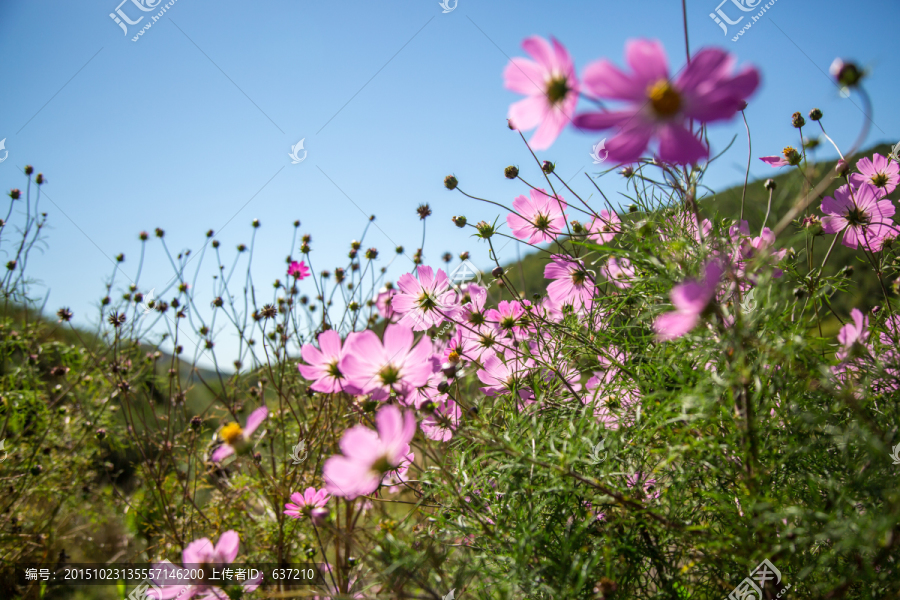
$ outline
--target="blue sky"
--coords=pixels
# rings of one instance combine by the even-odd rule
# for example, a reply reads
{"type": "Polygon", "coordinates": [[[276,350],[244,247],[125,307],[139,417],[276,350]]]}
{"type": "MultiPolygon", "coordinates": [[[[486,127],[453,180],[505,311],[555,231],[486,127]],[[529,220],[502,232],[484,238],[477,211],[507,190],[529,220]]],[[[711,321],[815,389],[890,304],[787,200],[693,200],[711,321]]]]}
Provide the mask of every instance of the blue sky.
{"type": "MultiPolygon", "coordinates": [[[[571,52],[579,69],[602,56],[621,64],[625,40],[639,36],[662,40],[674,69],[685,62],[681,4],[678,0],[627,2],[478,2],[462,0],[446,15],[436,0],[364,2],[178,0],[136,43],[130,39],[149,19],[128,27],[128,36],[109,18],[119,0],[45,3],[19,1],[0,3],[0,43],[6,91],[0,98],[0,134],[10,155],[0,165],[0,186],[25,188],[20,169],[29,163],[48,177],[45,208],[50,217],[49,247],[28,265],[42,295],[49,291],[48,309],[71,305],[78,323],[91,323],[115,254],[126,253],[125,275],[136,277],[139,231],[163,227],[170,250],[199,249],[212,228],[228,254],[251,237],[250,221],[261,219],[253,270],[258,283],[282,277],[296,218],[313,238],[313,263],[318,270],[344,263],[349,241],[358,237],[370,213],[378,217],[365,245],[380,248],[386,264],[396,243],[414,251],[422,233],[415,206],[427,202],[432,208],[425,248],[426,263],[438,265],[440,253],[470,251],[477,266],[489,267],[485,246],[451,224],[451,215],[493,220],[499,210],[442,189],[443,176],[453,172],[468,193],[509,204],[525,187],[502,177],[504,166],[517,163],[528,181],[540,178],[527,149],[505,123],[507,107],[518,97],[502,88],[502,71],[510,56],[523,55],[519,43],[529,35],[556,36],[571,52]],[[287,153],[303,137],[308,156],[294,165],[287,153]]],[[[851,58],[872,70],[866,85],[876,108],[868,143],[896,141],[900,116],[892,107],[898,95],[900,58],[894,46],[900,6],[893,0],[855,2],[779,0],[736,42],[710,19],[717,0],[687,0],[691,50],[718,44],[761,69],[764,83],[747,108],[755,156],[774,154],[797,140],[789,115],[817,106],[825,112],[825,127],[841,147],[851,146],[863,119],[858,98],[841,98],[826,71],[836,55],[851,58]]],[[[540,158],[556,162],[559,173],[589,194],[583,172],[595,172],[588,152],[599,139],[568,130],[540,158]]],[[[742,181],[748,152],[742,123],[736,121],[712,129],[713,151],[722,150],[736,133],[739,140],[710,173],[706,183],[718,189],[742,181]]],[[[139,283],[142,290],[165,285],[173,273],[160,247],[151,243],[139,283]]],[[[603,188],[611,199],[622,189],[617,177],[607,176],[603,188]]],[[[750,177],[765,177],[772,170],[754,158],[750,177]]],[[[133,20],[143,13],[129,0],[120,9],[133,20]]],[[[395,261],[394,279],[412,265],[407,259],[395,261]]],[[[500,253],[503,261],[516,258],[514,243],[500,253]]],[[[734,20],[740,13],[730,1],[721,7],[734,20]]],[[[200,275],[208,290],[212,269],[200,275]]]]}

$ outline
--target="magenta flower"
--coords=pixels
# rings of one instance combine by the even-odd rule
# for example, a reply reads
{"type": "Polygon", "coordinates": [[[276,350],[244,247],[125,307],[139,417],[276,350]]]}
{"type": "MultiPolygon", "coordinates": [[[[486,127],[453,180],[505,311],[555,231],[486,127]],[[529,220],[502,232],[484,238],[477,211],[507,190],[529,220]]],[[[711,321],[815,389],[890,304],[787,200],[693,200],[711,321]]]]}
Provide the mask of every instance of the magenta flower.
{"type": "Polygon", "coordinates": [[[862,183],[858,189],[854,189],[847,185],[840,186],[834,193],[834,197],[825,197],[821,206],[821,211],[827,215],[821,219],[824,233],[843,233],[842,245],[855,249],[860,245],[872,251],[879,251],[885,239],[896,236],[891,219],[896,209],[890,200],[882,199],[880,189],[869,183],[862,183]]]}
{"type": "Polygon", "coordinates": [[[564,255],[551,255],[552,262],[547,264],[544,271],[544,278],[556,280],[547,286],[547,292],[552,301],[558,305],[569,304],[585,306],[591,304],[596,288],[593,277],[585,268],[583,262],[564,255]]]}
{"type": "MultiPolygon", "coordinates": [[[[190,580],[189,575],[192,569],[203,569],[206,575],[212,575],[212,568],[221,569],[234,561],[238,553],[240,540],[237,532],[230,530],[222,534],[217,544],[213,545],[207,537],[190,542],[183,550],[183,569],[173,569],[168,561],[154,565],[154,571],[162,575],[151,580],[162,589],[147,591],[147,597],[156,600],[188,600],[197,596],[202,600],[226,600],[229,596],[222,589],[211,584],[206,579],[190,580]],[[172,585],[171,581],[178,582],[172,585]]],[[[256,590],[262,578],[244,581],[244,592],[256,590]]]]}
{"type": "Polygon", "coordinates": [[[289,266],[288,273],[289,276],[293,276],[298,279],[301,280],[309,276],[310,272],[304,261],[292,261],[289,266]]]}
{"type": "Polygon", "coordinates": [[[801,161],[801,156],[799,152],[791,146],[788,146],[783,149],[782,155],[760,157],[760,160],[774,167],[791,166],[799,165],[801,161]]]}
{"type": "Polygon", "coordinates": [[[415,331],[423,331],[433,326],[439,325],[448,319],[455,319],[460,309],[460,294],[451,285],[446,273],[439,268],[436,275],[430,266],[418,266],[416,271],[418,279],[409,273],[402,275],[398,281],[399,292],[392,299],[391,306],[402,318],[399,323],[411,326],[415,331]]]}
{"type": "Polygon", "coordinates": [[[706,263],[704,279],[699,281],[690,279],[674,287],[670,293],[671,300],[676,310],[658,316],[654,322],[653,328],[656,332],[658,341],[669,341],[685,335],[699,323],[700,317],[714,299],[717,286],[724,272],[722,264],[716,260],[706,263]]]}
{"type": "Polygon", "coordinates": [[[497,328],[493,324],[486,323],[481,325],[466,328],[462,328],[461,334],[464,339],[463,341],[467,349],[466,358],[475,361],[482,361],[487,357],[493,355],[498,346],[501,336],[497,328]]]}
{"type": "MultiPolygon", "coordinates": [[[[759,254],[773,246],[775,242],[774,233],[767,227],[762,230],[760,236],[754,238],[750,238],[749,225],[745,219],[733,225],[729,228],[729,235],[736,246],[731,258],[735,272],[740,279],[745,279],[751,283],[755,283],[755,278],[746,271],[748,263],[759,254]]],[[[774,266],[786,256],[787,249],[772,252],[769,256],[768,261],[773,267],[772,278],[780,278],[783,274],[782,270],[774,266]]]]}
{"type": "Polygon", "coordinates": [[[900,166],[897,162],[888,159],[876,153],[871,159],[864,157],[857,162],[856,166],[860,174],[850,174],[851,185],[858,186],[865,182],[874,185],[881,193],[882,197],[894,191],[900,181],[900,166]]]}
{"type": "Polygon", "coordinates": [[[551,38],[552,45],[539,36],[532,36],[523,42],[522,47],[534,60],[519,57],[513,58],[504,70],[504,84],[507,89],[527,96],[510,106],[508,116],[511,126],[520,130],[538,128],[529,141],[534,150],[544,150],[549,148],[570,120],[577,104],[579,87],[573,63],[566,49],[556,40],[551,38]]]}
{"type": "Polygon", "coordinates": [[[516,212],[507,215],[507,223],[516,239],[526,240],[531,244],[554,241],[557,235],[561,233],[566,224],[566,216],[564,212],[567,206],[562,197],[551,197],[542,189],[531,189],[530,198],[520,195],[513,201],[513,208],[516,212]]]}
{"type": "Polygon", "coordinates": [[[624,289],[632,287],[631,281],[635,280],[635,271],[629,259],[623,258],[619,261],[614,257],[610,257],[607,263],[600,269],[604,276],[618,288],[624,289]]]}
{"type": "Polygon", "coordinates": [[[868,317],[863,314],[859,309],[855,308],[851,310],[851,316],[854,322],[843,325],[838,334],[838,341],[842,346],[836,353],[836,358],[843,362],[852,357],[857,357],[870,351],[868,344],[869,337],[870,337],[868,317]]]}
{"type": "Polygon", "coordinates": [[[300,519],[304,516],[310,516],[315,525],[320,525],[328,515],[328,511],[325,506],[330,497],[325,489],[317,490],[313,487],[308,487],[303,494],[296,492],[290,495],[291,503],[286,503],[284,514],[296,519],[300,519]]]}
{"type": "MultiPolygon", "coordinates": [[[[334,393],[342,390],[346,384],[346,380],[339,367],[341,361],[345,354],[341,347],[341,339],[339,333],[334,330],[328,330],[318,335],[319,349],[311,344],[304,344],[301,349],[301,355],[306,364],[298,364],[299,371],[304,378],[313,382],[309,387],[314,390],[325,393],[334,393]]],[[[351,332],[350,337],[357,335],[351,332]]]]}
{"type": "Polygon", "coordinates": [[[679,164],[691,164],[709,156],[709,150],[690,128],[691,119],[699,124],[730,119],[744,107],[744,102],[756,89],[760,80],[758,72],[749,67],[732,76],[736,59],[721,49],[706,49],[699,51],[673,81],[670,77],[665,53],[659,41],[633,40],[626,44],[626,59],[633,72],[627,75],[606,59],[592,63],[585,69],[583,87],[596,97],[629,102],[630,106],[621,110],[584,113],[574,119],[576,127],[592,130],[616,129],[616,134],[606,145],[611,160],[621,163],[638,162],[654,136],[659,140],[658,155],[661,161],[679,164]]]}
{"type": "Polygon", "coordinates": [[[268,413],[268,409],[264,406],[254,410],[248,417],[245,427],[241,428],[239,424],[235,422],[230,423],[224,426],[219,432],[219,437],[224,443],[217,448],[213,453],[210,458],[213,462],[219,462],[236,452],[239,453],[246,451],[250,447],[251,435],[267,417],[268,413]]]}
{"type": "MultiPolygon", "coordinates": [[[[627,426],[632,424],[634,419],[633,413],[641,400],[641,396],[631,383],[623,381],[624,377],[620,369],[614,365],[612,361],[601,355],[597,356],[602,371],[595,371],[584,387],[591,393],[583,397],[584,404],[592,404],[595,418],[608,429],[617,429],[621,426],[627,426]]],[[[619,364],[623,363],[625,359],[624,354],[617,350],[611,350],[612,355],[619,364]]]]}
{"type": "Polygon", "coordinates": [[[447,362],[452,364],[456,364],[463,360],[472,360],[476,357],[475,349],[476,343],[473,338],[465,335],[465,329],[461,327],[456,329],[448,343],[441,357],[441,363],[447,362]]]}
{"type": "Polygon", "coordinates": [[[392,405],[385,405],[376,415],[377,432],[361,425],[357,425],[345,431],[339,445],[343,454],[330,457],[323,466],[323,475],[328,493],[350,499],[372,493],[378,488],[386,474],[402,467],[410,452],[409,443],[415,435],[416,421],[411,410],[402,415],[400,409],[392,405]]]}
{"type": "Polygon", "coordinates": [[[389,324],[385,330],[383,344],[372,330],[365,330],[347,339],[344,348],[344,355],[339,365],[339,370],[361,394],[373,394],[373,399],[384,400],[393,392],[403,397],[413,388],[424,385],[430,375],[438,368],[431,359],[432,349],[429,339],[424,338],[414,347],[414,336],[411,327],[399,324],[389,324]]]}
{"type": "Polygon", "coordinates": [[[594,217],[588,227],[589,237],[601,244],[605,244],[613,239],[617,233],[621,232],[621,220],[616,212],[602,209],[598,217],[594,217]]]}

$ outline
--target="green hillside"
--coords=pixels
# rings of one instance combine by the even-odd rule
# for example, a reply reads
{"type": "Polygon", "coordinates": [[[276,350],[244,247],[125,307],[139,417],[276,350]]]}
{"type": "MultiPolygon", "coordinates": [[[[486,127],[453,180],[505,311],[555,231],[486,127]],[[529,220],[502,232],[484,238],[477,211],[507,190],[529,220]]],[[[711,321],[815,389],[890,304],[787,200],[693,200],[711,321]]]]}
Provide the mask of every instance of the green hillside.
{"type": "MultiPolygon", "coordinates": [[[[848,248],[837,242],[825,273],[834,273],[850,264],[853,268],[853,295],[839,295],[835,297],[835,310],[846,315],[854,306],[865,310],[885,302],[881,287],[872,267],[860,251],[848,248]]],[[[777,186],[773,195],[771,213],[767,226],[774,226],[793,204],[802,190],[803,176],[796,168],[772,168],[772,177],[777,186]]],[[[549,253],[535,252],[524,257],[520,263],[505,265],[511,280],[528,297],[535,293],[544,293],[547,281],[543,277],[543,270],[549,259],[549,253]]],[[[699,203],[702,216],[714,220],[735,220],[739,214],[743,184],[702,198],[699,203]]],[[[744,217],[749,223],[751,232],[758,234],[765,215],[768,198],[763,179],[749,182],[746,193],[744,217]]],[[[803,239],[794,237],[799,230],[795,227],[790,227],[780,236],[779,243],[782,247],[793,238],[793,246],[799,257],[804,255],[803,239]]],[[[813,253],[813,265],[820,265],[831,243],[829,236],[817,238],[813,253]]],[[[811,181],[815,184],[836,165],[836,160],[816,163],[811,181]]],[[[886,156],[892,150],[888,144],[880,144],[852,157],[849,164],[854,165],[859,158],[877,153],[886,156]]],[[[810,213],[821,216],[818,200],[810,206],[810,213]]],[[[837,180],[822,196],[831,195],[841,180],[837,180]]],[[[899,188],[888,197],[897,200],[899,188]]],[[[556,244],[546,246],[552,252],[556,244]]]]}

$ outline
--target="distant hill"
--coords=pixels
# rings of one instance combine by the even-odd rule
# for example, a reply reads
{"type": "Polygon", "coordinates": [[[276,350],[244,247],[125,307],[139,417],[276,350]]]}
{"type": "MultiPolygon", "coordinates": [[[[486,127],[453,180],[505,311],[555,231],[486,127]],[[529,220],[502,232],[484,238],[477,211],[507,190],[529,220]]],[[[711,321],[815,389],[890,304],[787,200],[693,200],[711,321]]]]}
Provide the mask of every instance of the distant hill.
{"type": "MultiPolygon", "coordinates": [[[[825,273],[835,273],[846,265],[852,265],[854,269],[853,277],[852,296],[846,294],[836,297],[835,308],[838,313],[849,314],[851,308],[869,309],[876,305],[884,305],[884,299],[879,282],[871,266],[860,251],[847,248],[838,241],[825,273]]],[[[506,265],[512,281],[520,292],[524,289],[525,297],[529,298],[535,293],[545,293],[547,282],[543,276],[544,267],[549,260],[549,253],[535,252],[524,257],[521,261],[506,265]]],[[[776,184],[768,226],[774,226],[793,204],[802,189],[802,175],[794,168],[772,168],[772,178],[776,184]]],[[[701,215],[705,218],[736,220],[739,214],[743,185],[738,185],[720,192],[702,197],[699,202],[701,215]]],[[[765,178],[748,182],[743,216],[749,223],[751,232],[758,233],[765,215],[769,192],[764,187],[765,178]]],[[[890,144],[879,144],[850,158],[851,167],[860,158],[878,153],[886,157],[891,150],[890,144]]],[[[813,253],[814,265],[821,264],[830,243],[830,235],[828,244],[823,237],[818,238],[813,253]]],[[[837,161],[817,162],[812,180],[814,184],[821,180],[824,174],[833,169],[837,161]]],[[[778,241],[784,244],[797,230],[790,226],[778,241]]],[[[810,213],[821,216],[820,201],[814,201],[810,207],[810,213]]],[[[838,186],[836,181],[822,196],[831,195],[838,186]]],[[[900,193],[899,188],[887,197],[896,201],[900,193]]],[[[794,249],[799,253],[803,251],[802,244],[794,249]]],[[[557,246],[553,244],[546,247],[552,250],[557,246]]]]}

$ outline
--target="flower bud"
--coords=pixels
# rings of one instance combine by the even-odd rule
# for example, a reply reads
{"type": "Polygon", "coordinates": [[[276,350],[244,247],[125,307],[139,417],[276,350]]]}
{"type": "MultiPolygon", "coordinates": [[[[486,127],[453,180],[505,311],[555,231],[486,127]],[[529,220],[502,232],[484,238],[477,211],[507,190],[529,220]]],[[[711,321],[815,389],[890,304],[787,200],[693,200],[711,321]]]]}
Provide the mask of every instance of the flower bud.
{"type": "Polygon", "coordinates": [[[793,294],[796,299],[799,300],[805,297],[806,295],[806,289],[802,287],[798,287],[793,290],[793,294]]]}
{"type": "Polygon", "coordinates": [[[840,272],[841,275],[848,278],[852,276],[854,272],[854,267],[851,265],[846,265],[840,272]]]}
{"type": "Polygon", "coordinates": [[[373,260],[377,258],[378,254],[378,250],[377,249],[373,247],[374,248],[369,248],[365,253],[365,257],[369,260],[373,260]]]}
{"type": "Polygon", "coordinates": [[[459,254],[460,261],[464,261],[469,259],[470,255],[468,251],[464,251],[459,254]]]}
{"type": "Polygon", "coordinates": [[[849,62],[845,62],[841,59],[837,58],[833,62],[830,68],[830,73],[841,86],[848,87],[854,87],[858,85],[864,74],[855,63],[849,62]]]}
{"type": "Polygon", "coordinates": [[[543,161],[542,166],[541,164],[542,171],[546,174],[551,174],[554,172],[555,168],[555,164],[552,163],[548,161],[543,161]]]}
{"type": "Polygon", "coordinates": [[[792,122],[793,127],[798,128],[802,128],[805,124],[805,120],[799,111],[794,113],[793,113],[791,122],[792,122]]]}
{"type": "Polygon", "coordinates": [[[496,279],[498,279],[502,277],[504,272],[502,267],[498,266],[492,270],[492,276],[496,279]]]}
{"type": "Polygon", "coordinates": [[[467,220],[465,216],[455,216],[451,218],[453,222],[458,228],[463,228],[467,224],[467,220]]]}
{"type": "Polygon", "coordinates": [[[850,167],[848,163],[843,159],[839,159],[835,166],[835,171],[841,176],[845,177],[849,172],[850,167]]]}
{"type": "Polygon", "coordinates": [[[12,200],[16,200],[20,198],[21,194],[20,190],[16,188],[14,188],[10,190],[9,195],[12,200]]]}
{"type": "Polygon", "coordinates": [[[437,391],[442,394],[447,393],[450,387],[448,382],[444,381],[443,381],[439,383],[437,387],[437,391]]]}
{"type": "Polygon", "coordinates": [[[480,221],[476,226],[478,233],[479,237],[485,239],[489,239],[496,232],[493,226],[485,221],[480,221]]]}
{"type": "Polygon", "coordinates": [[[518,167],[510,165],[512,166],[507,166],[504,170],[504,174],[507,179],[514,179],[518,176],[519,172],[518,167]]]}
{"type": "Polygon", "coordinates": [[[628,207],[628,212],[630,213],[634,213],[638,212],[639,208],[636,204],[629,204],[628,207]]]}
{"type": "Polygon", "coordinates": [[[448,175],[444,180],[444,185],[448,190],[452,190],[456,188],[458,184],[458,181],[456,177],[452,175],[448,175]]]}
{"type": "Polygon", "coordinates": [[[822,111],[818,108],[812,108],[808,114],[809,118],[813,121],[819,121],[823,115],[822,111]]]}
{"type": "Polygon", "coordinates": [[[402,254],[404,251],[404,247],[402,246],[397,246],[396,249],[396,253],[398,254],[402,254]]]}
{"type": "Polygon", "coordinates": [[[24,169],[25,174],[27,175],[31,175],[33,172],[34,171],[32,166],[30,165],[26,165],[26,166],[24,169]]]}
{"type": "Polygon", "coordinates": [[[630,178],[634,175],[634,171],[633,167],[629,165],[624,167],[619,171],[622,176],[626,178],[630,178]]]}

